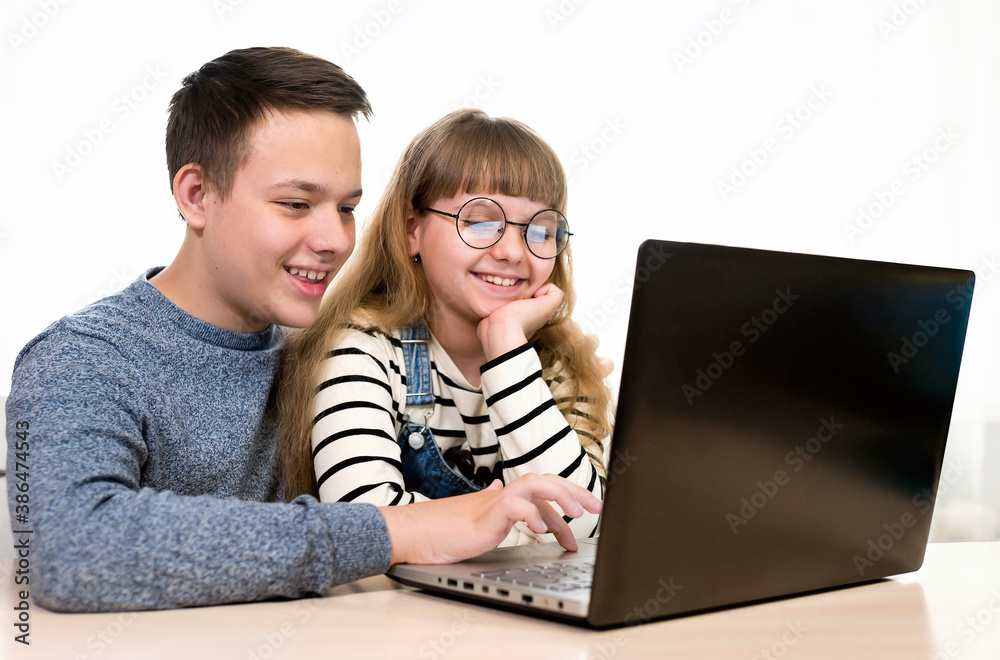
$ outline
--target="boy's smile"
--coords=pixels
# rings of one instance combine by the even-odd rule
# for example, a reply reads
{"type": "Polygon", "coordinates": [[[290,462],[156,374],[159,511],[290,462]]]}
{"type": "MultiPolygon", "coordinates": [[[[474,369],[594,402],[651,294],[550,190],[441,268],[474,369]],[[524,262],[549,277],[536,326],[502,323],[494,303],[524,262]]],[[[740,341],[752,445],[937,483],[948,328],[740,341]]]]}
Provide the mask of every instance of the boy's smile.
{"type": "Polygon", "coordinates": [[[231,190],[225,199],[200,177],[197,166],[184,166],[175,183],[180,207],[191,228],[176,262],[152,280],[172,301],[187,312],[218,327],[241,332],[257,332],[272,324],[304,328],[314,320],[325,290],[353,250],[355,241],[354,210],[361,198],[361,164],[359,138],[353,120],[324,111],[270,113],[255,129],[249,159],[237,172],[231,190]],[[173,287],[175,277],[187,286],[173,287]],[[193,176],[186,186],[184,176],[193,176]],[[175,268],[183,260],[183,268],[175,268]]]}

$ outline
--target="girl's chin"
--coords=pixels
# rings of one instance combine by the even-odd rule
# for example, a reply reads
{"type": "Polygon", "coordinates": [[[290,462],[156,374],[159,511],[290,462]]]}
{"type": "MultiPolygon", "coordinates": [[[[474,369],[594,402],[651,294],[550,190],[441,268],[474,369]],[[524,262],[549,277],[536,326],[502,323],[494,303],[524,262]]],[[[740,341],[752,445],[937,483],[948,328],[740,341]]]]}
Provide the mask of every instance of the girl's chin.
{"type": "MultiPolygon", "coordinates": [[[[498,302],[491,304],[484,305],[476,311],[482,320],[488,317],[511,302],[515,302],[515,300],[514,300],[503,302],[498,302]]],[[[518,298],[516,300],[520,300],[524,298],[518,298]]]]}

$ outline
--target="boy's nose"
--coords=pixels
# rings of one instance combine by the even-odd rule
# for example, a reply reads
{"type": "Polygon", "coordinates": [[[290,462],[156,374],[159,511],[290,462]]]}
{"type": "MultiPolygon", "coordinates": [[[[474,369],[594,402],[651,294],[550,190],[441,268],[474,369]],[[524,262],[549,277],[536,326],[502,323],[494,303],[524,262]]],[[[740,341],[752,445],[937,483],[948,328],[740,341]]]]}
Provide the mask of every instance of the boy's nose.
{"type": "Polygon", "coordinates": [[[308,243],[310,249],[318,253],[331,252],[341,255],[345,258],[352,252],[355,244],[355,229],[353,221],[347,222],[337,213],[323,214],[317,218],[316,226],[308,243]]]}

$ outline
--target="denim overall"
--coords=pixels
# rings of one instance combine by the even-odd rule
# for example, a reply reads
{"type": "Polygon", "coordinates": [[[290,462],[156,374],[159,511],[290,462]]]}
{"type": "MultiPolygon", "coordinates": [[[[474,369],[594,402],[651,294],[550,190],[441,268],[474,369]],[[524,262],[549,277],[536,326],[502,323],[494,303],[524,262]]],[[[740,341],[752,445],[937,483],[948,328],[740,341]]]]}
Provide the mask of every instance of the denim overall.
{"type": "Polygon", "coordinates": [[[433,411],[434,396],[432,392],[430,359],[428,346],[429,332],[423,322],[413,326],[401,328],[400,333],[404,358],[407,390],[403,423],[397,441],[401,449],[404,482],[406,490],[420,493],[432,499],[436,499],[478,491],[482,488],[476,485],[447,465],[428,425],[410,421],[410,409],[430,406],[423,414],[423,421],[427,422],[433,411]]]}

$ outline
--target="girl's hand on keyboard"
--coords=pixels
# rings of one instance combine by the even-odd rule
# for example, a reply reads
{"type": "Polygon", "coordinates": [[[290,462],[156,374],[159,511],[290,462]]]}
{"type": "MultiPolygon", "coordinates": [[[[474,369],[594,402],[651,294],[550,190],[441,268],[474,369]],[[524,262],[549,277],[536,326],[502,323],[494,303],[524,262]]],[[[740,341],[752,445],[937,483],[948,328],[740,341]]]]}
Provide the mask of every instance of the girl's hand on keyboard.
{"type": "Polygon", "coordinates": [[[540,534],[551,532],[563,547],[571,551],[577,550],[577,544],[568,525],[549,502],[556,502],[567,516],[576,518],[586,512],[601,513],[602,501],[585,489],[555,475],[527,474],[505,486],[498,480],[480,492],[401,506],[380,507],[390,535],[392,563],[419,563],[428,564],[451,563],[475,556],[494,548],[502,541],[516,522],[524,521],[532,531],[540,534]]]}

